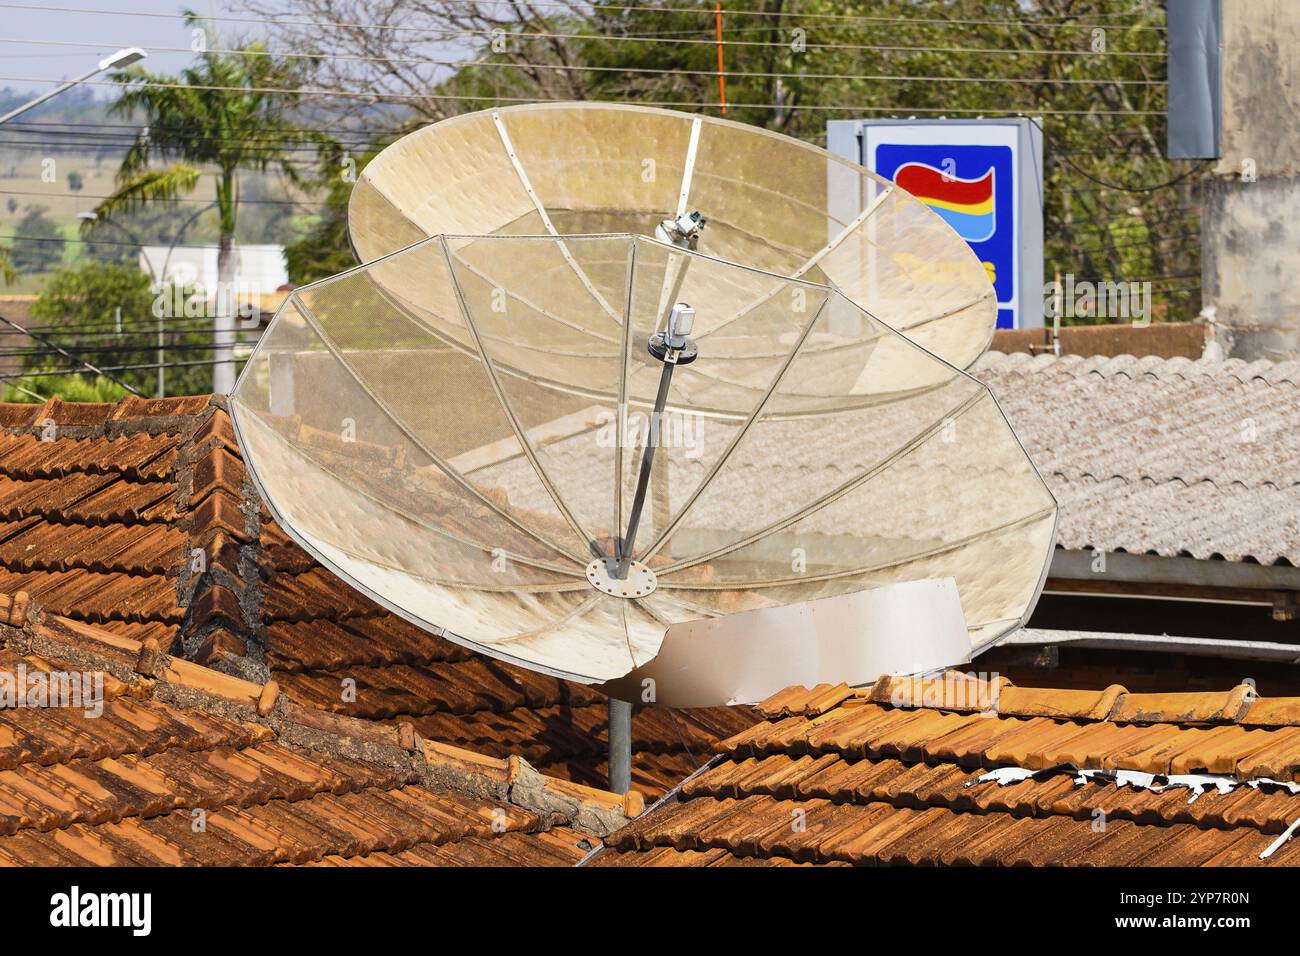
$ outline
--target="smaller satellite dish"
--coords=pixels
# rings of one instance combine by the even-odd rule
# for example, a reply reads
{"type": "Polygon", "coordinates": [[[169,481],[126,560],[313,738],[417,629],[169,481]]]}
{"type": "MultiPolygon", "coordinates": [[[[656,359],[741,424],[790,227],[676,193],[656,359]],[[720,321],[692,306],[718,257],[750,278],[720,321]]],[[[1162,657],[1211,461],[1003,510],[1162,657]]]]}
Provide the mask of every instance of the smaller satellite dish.
{"type": "MultiPolygon", "coordinates": [[[[947,362],[964,369],[988,347],[996,320],[996,301],[986,271],[965,241],[929,206],[860,165],[793,138],[722,119],[630,105],[585,102],[533,104],[460,115],[411,133],[390,145],[366,166],[353,190],[348,211],[348,233],[359,262],[371,262],[425,238],[441,234],[552,235],[630,234],[656,237],[663,222],[681,220],[700,210],[708,225],[692,250],[773,274],[831,286],[867,312],[947,362]]],[[[420,301],[419,276],[402,273],[383,278],[395,299],[420,301]]]]}
{"type": "MultiPolygon", "coordinates": [[[[253,477],[281,527],[339,577],[413,623],[491,656],[587,684],[614,681],[655,660],[669,628],[921,581],[952,579],[970,648],[983,646],[1022,624],[1037,598],[1052,550],[1056,505],[985,386],[920,348],[830,285],[739,265],[640,235],[563,236],[437,236],[292,294],[271,322],[231,397],[231,413],[253,477]]],[[[907,632],[845,637],[907,642],[907,632]]],[[[720,682],[713,704],[734,699],[720,682]]]]}

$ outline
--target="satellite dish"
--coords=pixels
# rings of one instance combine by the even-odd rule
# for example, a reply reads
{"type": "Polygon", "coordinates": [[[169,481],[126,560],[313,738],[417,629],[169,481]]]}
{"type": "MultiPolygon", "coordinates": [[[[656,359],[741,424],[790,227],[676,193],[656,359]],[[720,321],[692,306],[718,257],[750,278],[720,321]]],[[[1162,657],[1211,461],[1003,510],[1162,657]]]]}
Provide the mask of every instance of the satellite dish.
{"type": "MultiPolygon", "coordinates": [[[[539,235],[618,234],[653,235],[663,219],[678,220],[699,209],[708,219],[698,251],[778,275],[835,287],[855,304],[949,363],[965,369],[988,347],[996,321],[996,301],[986,271],[967,245],[934,211],[908,193],[856,164],[799,140],[726,120],[646,107],[593,103],[546,103],[465,114],[419,130],[390,145],[368,164],[352,191],[348,216],[348,233],[358,261],[371,262],[422,239],[442,234],[539,235]]],[[[421,303],[424,293],[417,274],[394,274],[386,292],[401,301],[421,303]]]]}
{"type": "MultiPolygon", "coordinates": [[[[363,266],[297,290],[278,311],[231,395],[231,411],[253,478],[281,527],[335,574],[407,620],[488,655],[575,681],[607,685],[653,666],[668,633],[687,634],[674,645],[673,668],[683,666],[682,647],[710,648],[710,661],[737,648],[733,614],[794,608],[811,624],[793,634],[809,657],[869,669],[884,658],[831,652],[827,642],[869,644],[912,639],[897,629],[866,633],[845,623],[897,622],[901,599],[852,600],[859,592],[934,581],[933,600],[908,599],[909,619],[935,632],[934,645],[917,646],[918,666],[939,646],[950,656],[956,626],[963,651],[984,646],[1025,621],[1044,580],[1054,537],[1056,505],[987,388],[867,312],[857,300],[879,295],[869,276],[892,276],[890,247],[875,248],[881,271],[855,276],[855,298],[824,280],[827,261],[796,278],[794,243],[780,243],[777,224],[794,214],[835,226],[813,191],[786,169],[782,179],[808,189],[803,200],[770,195],[770,206],[747,217],[742,197],[759,195],[757,147],[786,148],[787,141],[711,121],[684,127],[700,137],[692,197],[714,196],[698,252],[671,204],[656,228],[662,239],[631,232],[560,237],[505,202],[508,177],[488,174],[497,133],[491,114],[415,134],[353,196],[352,237],[365,257],[394,241],[416,240],[363,266]],[[429,216],[433,199],[398,215],[374,184],[409,197],[424,183],[465,222],[480,216],[495,234],[421,235],[406,215],[429,216]],[[718,146],[704,134],[723,136],[739,151],[737,169],[754,168],[754,178],[708,173],[718,146]],[[708,234],[721,218],[726,253],[752,253],[777,272],[716,258],[708,234]],[[425,177],[451,164],[444,189],[425,177]]],[[[683,161],[669,159],[683,120],[674,113],[602,108],[500,111],[509,117],[517,155],[550,157],[537,170],[559,169],[565,149],[593,184],[589,207],[576,188],[556,205],[585,230],[623,221],[614,172],[601,170],[621,139],[635,135],[660,159],[657,176],[681,180],[683,161]]],[[[790,683],[781,669],[690,686],[691,703],[730,703],[790,683]]],[[[631,205],[647,209],[679,186],[649,183],[631,205]]],[[[951,294],[946,284],[919,290],[913,313],[951,294]]],[[[559,189],[565,179],[539,170],[534,189],[559,189]]],[[[873,259],[864,238],[853,258],[873,259]]]]}

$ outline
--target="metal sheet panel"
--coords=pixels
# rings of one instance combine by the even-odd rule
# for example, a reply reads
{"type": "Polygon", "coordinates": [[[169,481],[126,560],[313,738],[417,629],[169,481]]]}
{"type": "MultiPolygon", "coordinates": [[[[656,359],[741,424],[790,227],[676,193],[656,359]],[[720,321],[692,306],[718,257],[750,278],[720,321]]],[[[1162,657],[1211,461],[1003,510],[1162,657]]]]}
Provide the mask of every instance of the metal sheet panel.
{"type": "Polygon", "coordinates": [[[1199,159],[1218,158],[1221,154],[1221,49],[1222,31],[1221,0],[1182,0],[1168,5],[1167,23],[1168,67],[1168,107],[1167,154],[1169,159],[1199,159]]]}

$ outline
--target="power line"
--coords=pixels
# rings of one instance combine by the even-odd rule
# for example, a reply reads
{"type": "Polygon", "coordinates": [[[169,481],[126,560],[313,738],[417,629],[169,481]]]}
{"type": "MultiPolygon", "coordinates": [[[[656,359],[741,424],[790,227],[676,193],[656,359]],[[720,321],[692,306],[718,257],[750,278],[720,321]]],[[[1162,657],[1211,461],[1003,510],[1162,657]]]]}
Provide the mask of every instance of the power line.
{"type": "MultiPolygon", "coordinates": [[[[51,324],[38,326],[26,325],[21,332],[15,329],[0,330],[0,335],[30,335],[34,333],[50,335],[66,335],[83,336],[96,339],[156,335],[158,330],[156,326],[118,329],[115,319],[97,323],[72,323],[67,325],[51,324]]],[[[212,315],[196,316],[183,316],[145,317],[137,315],[123,317],[123,323],[155,322],[160,318],[174,325],[166,326],[166,331],[182,334],[206,330],[204,323],[211,323],[212,315]],[[177,327],[174,323],[195,323],[190,327],[177,327]]]]}
{"type": "MultiPolygon", "coordinates": [[[[90,346],[77,346],[77,358],[99,355],[133,355],[139,353],[154,353],[158,348],[156,344],[134,347],[90,346]]],[[[217,351],[228,346],[211,344],[167,344],[165,347],[168,352],[193,353],[205,353],[217,351]]],[[[38,358],[51,358],[60,353],[53,350],[33,350],[0,351],[0,357],[33,359],[38,358]]]]}
{"type": "MultiPolygon", "coordinates": [[[[12,195],[53,199],[75,199],[102,200],[113,198],[109,196],[81,193],[52,193],[29,190],[0,190],[0,195],[12,195]]],[[[241,198],[235,201],[239,205],[278,205],[301,206],[327,206],[328,202],[317,200],[294,200],[248,199],[241,198]]],[[[188,197],[174,197],[148,200],[150,205],[162,202],[171,203],[185,203],[212,204],[214,200],[188,197]]]]}
{"type": "MultiPolygon", "coordinates": [[[[443,40],[474,37],[485,40],[494,40],[501,36],[511,39],[578,40],[588,43],[632,43],[718,46],[716,38],[633,36],[598,34],[511,31],[504,33],[494,30],[454,30],[432,31],[388,25],[352,24],[323,24],[367,29],[424,33],[426,37],[443,40]]],[[[899,53],[953,53],[1013,56],[1037,55],[1048,56],[1161,58],[1167,55],[1161,51],[1134,51],[1079,49],[1038,49],[963,47],[946,47],[805,42],[803,50],[825,49],[899,53]]],[[[788,41],[723,39],[722,46],[789,49],[788,41]]],[[[281,25],[295,25],[321,28],[321,23],[280,19],[272,22],[281,25]]],[[[107,13],[111,11],[84,11],[88,13],[107,13]]],[[[0,8],[12,5],[0,4],[0,8]]]]}
{"type": "MultiPolygon", "coordinates": [[[[100,140],[92,140],[77,144],[68,144],[38,140],[12,140],[0,139],[0,148],[10,148],[24,150],[61,150],[70,151],[74,145],[85,151],[104,152],[114,151],[123,152],[132,148],[134,142],[122,141],[108,142],[100,140]]],[[[244,147],[243,153],[250,158],[262,157],[270,161],[276,160],[282,153],[295,152],[320,152],[314,147],[308,147],[282,146],[244,147]]],[[[217,142],[239,143],[237,139],[228,139],[217,142]]],[[[86,134],[74,132],[65,135],[82,136],[86,134]]],[[[303,157],[296,157],[297,161],[301,162],[303,157]]],[[[196,140],[209,138],[194,137],[196,140]]]]}
{"type": "MultiPolygon", "coordinates": [[[[147,129],[150,134],[160,131],[179,131],[172,128],[156,126],[145,123],[122,127],[123,131],[99,131],[96,127],[102,124],[84,123],[69,123],[25,124],[14,122],[0,128],[0,132],[11,132],[25,135],[36,134],[86,137],[107,141],[114,145],[134,145],[140,130],[147,129]],[[48,128],[27,128],[43,126],[48,128]],[[127,132],[128,128],[137,132],[127,132]]],[[[225,143],[267,143],[279,147],[315,150],[320,148],[320,144],[306,143],[286,135],[274,136],[261,136],[254,134],[247,136],[213,135],[200,135],[192,137],[195,141],[225,143]]],[[[351,134],[363,142],[339,145],[366,146],[373,135],[381,135],[377,129],[376,134],[351,134]]],[[[311,133],[318,131],[299,129],[300,132],[311,133]]],[[[391,129],[386,134],[396,135],[391,129]]]]}
{"type": "MultiPolygon", "coordinates": [[[[441,60],[419,57],[360,56],[344,54],[317,54],[282,51],[227,49],[210,49],[208,53],[226,55],[276,57],[289,59],[334,60],[359,62],[412,63],[451,68],[456,71],[472,68],[492,68],[526,70],[548,70],[562,72],[590,72],[662,75],[695,75],[699,70],[664,68],[612,66],[471,60],[441,60]]],[[[1166,81],[1144,79],[1136,80],[1019,77],[958,77],[800,72],[772,72],[727,70],[727,78],[736,77],[798,79],[826,79],[913,82],[959,82],[1085,85],[1164,86],[1166,81]]],[[[15,43],[65,45],[100,48],[103,44],[75,41],[0,38],[0,43],[15,43]]],[[[184,47],[150,47],[155,52],[194,52],[184,47]]]]}
{"type": "MultiPolygon", "coordinates": [[[[5,127],[35,126],[40,127],[80,127],[84,129],[114,129],[137,130],[144,124],[113,124],[109,122],[38,121],[33,120],[28,122],[9,122],[5,127]]],[[[379,138],[396,137],[428,125],[425,121],[397,127],[389,126],[366,126],[346,131],[350,136],[379,138]]],[[[1137,130],[1116,130],[1109,134],[1125,143],[1147,143],[1147,135],[1137,130]]],[[[1058,146],[1058,151],[1076,155],[1091,155],[1094,151],[1098,155],[1115,156],[1114,147],[1099,147],[1091,151],[1074,148],[1063,150],[1058,146]]],[[[330,134],[336,131],[319,127],[298,127],[302,133],[330,134]]],[[[288,142],[284,137],[250,137],[251,142],[288,142]]],[[[148,128],[153,130],[178,131],[182,127],[152,125],[148,128]]],[[[225,136],[213,139],[226,140],[225,136]]],[[[818,135],[826,135],[823,130],[818,135]]]]}
{"type": "MultiPolygon", "coordinates": [[[[95,140],[84,143],[56,144],[38,143],[40,148],[59,150],[72,154],[97,151],[110,147],[126,147],[126,142],[103,143],[95,140]]],[[[347,150],[365,151],[376,145],[378,139],[387,137],[400,138],[404,133],[400,130],[386,130],[381,132],[376,128],[372,138],[364,142],[340,144],[347,150]]],[[[1108,146],[1099,146],[1091,150],[1059,148],[1047,158],[1057,155],[1116,157],[1115,149],[1108,146]]],[[[50,135],[85,136],[114,135],[72,130],[54,129],[48,131],[50,135]]],[[[246,200],[250,202],[256,202],[310,205],[315,203],[307,200],[246,200]]],[[[0,190],[0,195],[8,194],[42,196],[52,195],[47,192],[0,190]]],[[[25,148],[35,145],[28,142],[18,143],[0,139],[0,149],[6,147],[25,148]]],[[[100,124],[76,124],[72,123],[24,124],[12,123],[16,127],[22,125],[74,126],[93,127],[100,124]]],[[[1124,142],[1131,143],[1145,142],[1145,137],[1137,133],[1127,137],[1120,137],[1124,142]]],[[[242,140],[226,137],[201,137],[205,140],[220,142],[242,142],[242,140]]],[[[278,142],[293,146],[292,141],[285,139],[275,140],[268,138],[259,139],[254,137],[253,142],[278,142]]],[[[182,198],[168,201],[203,202],[207,200],[182,198]]],[[[812,135],[809,139],[824,139],[825,132],[812,135]]],[[[45,132],[41,130],[22,130],[22,132],[45,132]]],[[[108,198],[90,196],[86,194],[76,194],[91,198],[108,198]]]]}
{"type": "MultiPolygon", "coordinates": [[[[1209,161],[1199,162],[1183,173],[1164,182],[1139,186],[1130,186],[1123,184],[1110,183],[1096,177],[1079,167],[1067,158],[1063,158],[1063,162],[1085,178],[1108,189],[1131,193],[1139,193],[1152,192],[1171,187],[1185,180],[1196,173],[1209,169],[1209,161]]],[[[1034,123],[1047,139],[1056,142],[1055,134],[1049,134],[1043,125],[1031,117],[1030,122],[1034,123]]]]}
{"type": "MultiPolygon", "coordinates": [[[[1123,110],[1059,110],[1028,107],[994,108],[972,108],[853,105],[845,106],[810,104],[770,103],[731,103],[726,104],[730,109],[819,110],[831,112],[868,112],[1000,115],[1026,115],[1137,116],[1164,116],[1165,111],[1123,110]]],[[[357,92],[322,88],[287,88],[283,87],[223,86],[149,82],[136,85],[142,88],[199,90],[236,93],[243,95],[254,92],[317,96],[331,96],[380,102],[394,100],[417,100],[442,99],[455,101],[537,103],[569,101],[553,97],[528,97],[430,93],[426,94],[357,92]]],[[[664,107],[717,109],[723,104],[716,102],[651,101],[639,99],[635,101],[595,101],[600,102],[632,102],[636,105],[664,107]]],[[[60,81],[38,77],[0,76],[0,81],[15,82],[56,83],[60,81]]],[[[82,85],[100,85],[121,88],[115,81],[86,80],[82,85]]]]}
{"type": "MultiPolygon", "coordinates": [[[[936,25],[1002,25],[1006,26],[1045,25],[1068,29],[1091,29],[1124,25],[1105,21],[1094,24],[1075,24],[1069,23],[1053,24],[1047,21],[1072,19],[1065,15],[1044,17],[1039,20],[953,18],[891,17],[848,14],[809,14],[793,11],[733,10],[728,9],[723,11],[727,17],[743,16],[834,20],[838,21],[898,23],[903,22],[936,25]]],[[[670,7],[600,4],[599,11],[679,13],[711,15],[713,11],[696,7],[670,7]]],[[[571,10],[574,5],[546,0],[530,0],[529,6],[571,10]]],[[[1149,25],[1133,24],[1128,29],[1166,30],[1166,26],[1153,24],[1149,25]]],[[[445,0],[474,6],[487,5],[475,0],[445,0]]],[[[1139,17],[1146,16],[1146,11],[1134,11],[1128,16],[1139,17]]]]}
{"type": "MultiPolygon", "coordinates": [[[[184,131],[184,128],[157,124],[96,122],[19,120],[4,124],[4,128],[41,127],[72,127],[138,130],[147,124],[151,130],[169,132],[184,131]]],[[[343,133],[360,136],[371,135],[397,135],[391,127],[364,127],[350,130],[344,129],[343,133]]],[[[338,135],[340,131],[336,128],[295,127],[299,132],[338,135]]],[[[270,140],[281,141],[283,137],[275,138],[254,136],[250,138],[256,141],[270,140]]]]}
{"type": "MultiPolygon", "coordinates": [[[[1200,272],[1188,272],[1154,276],[1127,277],[1123,280],[1129,283],[1140,282],[1154,282],[1171,281],[1176,279],[1199,278],[1200,272]]],[[[1075,283],[1085,281],[1095,283],[1101,283],[1119,281],[1111,277],[1087,276],[1074,275],[1075,283]]]]}
{"type": "MultiPolygon", "coordinates": [[[[174,363],[170,362],[109,366],[99,369],[86,365],[92,370],[127,389],[137,395],[142,395],[132,387],[107,374],[113,372],[154,369],[162,369],[207,366],[232,363],[230,359],[220,359],[218,360],[198,360],[174,363]]],[[[0,379],[6,380],[72,374],[83,374],[85,370],[80,368],[68,369],[27,370],[23,372],[0,374],[0,379]]],[[[235,358],[234,362],[244,362],[247,358],[235,358]]]]}
{"type": "MultiPolygon", "coordinates": [[[[0,240],[10,240],[16,242],[76,243],[96,245],[128,246],[134,248],[140,248],[140,243],[121,240],[101,240],[85,238],[72,239],[48,237],[31,237],[12,235],[0,235],[0,240]]],[[[214,249],[219,248],[219,244],[176,244],[170,248],[181,249],[214,249]]],[[[165,241],[147,245],[166,245],[165,241]]]]}
{"type": "MultiPolygon", "coordinates": [[[[0,335],[28,335],[32,333],[55,333],[94,334],[116,329],[117,325],[116,320],[108,320],[98,323],[73,323],[65,325],[54,323],[42,325],[26,325],[23,332],[13,329],[0,329],[0,335]]],[[[210,321],[210,317],[176,316],[166,319],[171,322],[195,322],[210,321]]],[[[123,330],[120,334],[114,330],[113,334],[133,335],[156,334],[157,329],[135,331],[123,330]]],[[[125,321],[131,321],[128,316],[125,321]]]]}
{"type": "MultiPolygon", "coordinates": [[[[71,353],[56,345],[44,340],[41,336],[33,335],[28,331],[29,336],[51,347],[61,355],[73,361],[78,361],[85,368],[105,377],[136,395],[142,395],[135,388],[106,373],[117,369],[100,369],[90,363],[80,359],[71,353]]],[[[1,315],[0,321],[16,329],[26,332],[27,330],[17,323],[1,315]]]]}
{"type": "MultiPolygon", "coordinates": [[[[802,14],[793,11],[779,12],[748,10],[727,10],[725,16],[795,17],[849,21],[865,21],[897,24],[901,22],[924,23],[934,25],[950,24],[963,26],[985,24],[1012,26],[1021,25],[1069,26],[1089,30],[1125,24],[1054,24],[1029,20],[979,20],[933,19],[909,17],[875,17],[847,14],[802,14]]],[[[378,32],[402,32],[454,34],[489,31],[430,31],[420,28],[395,25],[340,21],[220,15],[202,17],[209,21],[316,27],[329,27],[371,30],[378,32]]],[[[155,12],[94,9],[11,3],[0,3],[0,8],[37,10],[83,14],[175,19],[176,15],[155,12]]],[[[713,12],[694,8],[667,8],[628,5],[601,7],[623,12],[636,11],[652,13],[675,12],[696,14],[713,12]]],[[[574,5],[536,0],[531,6],[556,7],[572,11],[574,5]]],[[[1158,25],[1127,24],[1128,29],[1148,27],[1157,31],[1168,29],[1158,25]]],[[[450,0],[450,2],[470,2],[476,7],[482,5],[471,0],[450,0]]],[[[1144,15],[1139,11],[1134,11],[1133,16],[1144,15]]],[[[1055,19],[1066,20],[1066,15],[1055,19]]]]}

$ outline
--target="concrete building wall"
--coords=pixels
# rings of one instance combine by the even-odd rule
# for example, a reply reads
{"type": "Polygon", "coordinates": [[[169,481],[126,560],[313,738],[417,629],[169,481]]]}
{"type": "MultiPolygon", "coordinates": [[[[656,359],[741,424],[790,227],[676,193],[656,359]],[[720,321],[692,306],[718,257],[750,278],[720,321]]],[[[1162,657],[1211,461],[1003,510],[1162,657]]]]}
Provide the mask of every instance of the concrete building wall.
{"type": "Polygon", "coordinates": [[[1222,94],[1223,98],[1222,156],[1205,191],[1202,218],[1203,304],[1215,308],[1216,338],[1227,354],[1251,360],[1300,358],[1300,0],[1223,0],[1222,94]]]}

